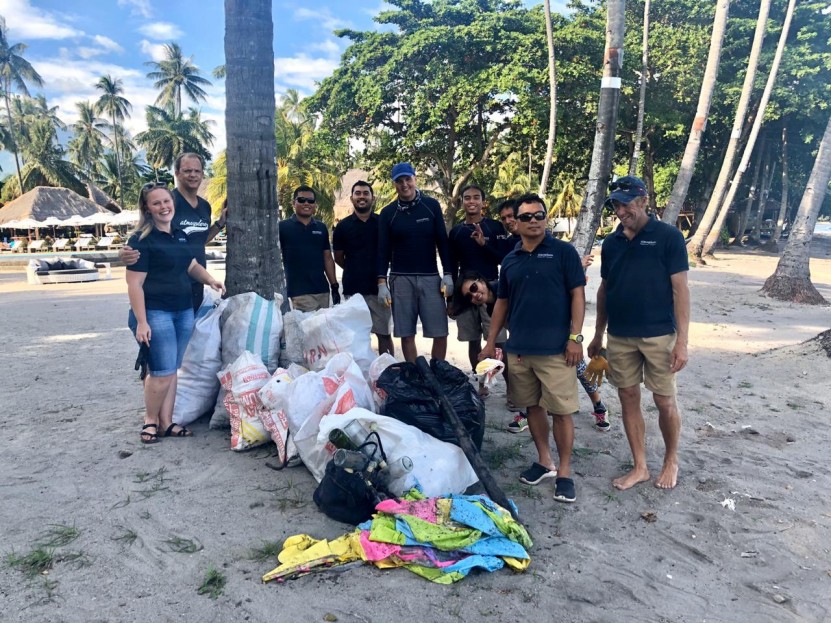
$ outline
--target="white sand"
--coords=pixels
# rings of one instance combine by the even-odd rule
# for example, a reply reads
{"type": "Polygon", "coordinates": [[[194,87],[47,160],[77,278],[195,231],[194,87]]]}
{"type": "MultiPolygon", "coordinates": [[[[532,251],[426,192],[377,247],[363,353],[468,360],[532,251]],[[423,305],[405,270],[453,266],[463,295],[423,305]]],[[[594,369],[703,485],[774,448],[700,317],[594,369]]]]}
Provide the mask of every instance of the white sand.
{"type": "MultiPolygon", "coordinates": [[[[127,301],[122,268],[114,281],[46,286],[28,286],[22,273],[0,273],[0,338],[4,347],[0,446],[2,554],[26,554],[49,524],[64,523],[78,527],[81,537],[56,553],[83,552],[87,566],[59,560],[47,575],[28,580],[19,570],[0,563],[2,621],[320,621],[330,612],[340,621],[749,621],[822,621],[831,616],[831,512],[828,417],[831,400],[831,359],[814,343],[802,344],[831,325],[829,308],[788,305],[762,297],[758,288],[775,267],[776,257],[760,253],[725,253],[717,263],[690,271],[693,306],[690,365],[679,377],[679,399],[684,415],[679,486],[667,493],[646,483],[621,493],[610,487],[630,458],[613,389],[604,385],[603,396],[612,416],[611,433],[595,432],[585,396],[578,414],[574,466],[579,501],[571,507],[554,502],[551,480],[534,489],[518,485],[517,476],[535,457],[529,435],[502,432],[508,420],[501,385],[488,401],[488,425],[483,453],[493,462],[496,451],[510,457],[493,473],[518,505],[535,541],[529,572],[473,575],[454,587],[436,586],[403,570],[381,571],[367,566],[324,573],[282,585],[263,585],[259,578],[277,563],[248,560],[249,549],[300,532],[333,538],[347,529],[319,513],[311,500],[314,482],[304,467],[277,473],[265,466],[271,450],[231,453],[226,435],[197,422],[194,439],[167,439],[154,446],[141,446],[138,435],[143,413],[141,386],[132,368],[136,349],[126,325],[127,301]],[[210,565],[227,575],[225,594],[215,601],[195,592],[210,565]],[[192,554],[171,552],[165,541],[174,537],[197,540],[203,549],[192,554]],[[129,547],[114,539],[130,531],[139,536],[129,547]],[[652,524],[640,516],[649,510],[658,517],[652,524]],[[721,505],[725,499],[733,499],[735,511],[721,505]]],[[[822,294],[831,301],[831,243],[825,238],[815,240],[811,276],[822,294]]],[[[647,397],[649,467],[657,474],[663,449],[652,403],[647,397]]],[[[591,268],[586,334],[591,335],[599,266],[591,268]]],[[[451,331],[451,360],[466,369],[466,350],[451,331]]]]}

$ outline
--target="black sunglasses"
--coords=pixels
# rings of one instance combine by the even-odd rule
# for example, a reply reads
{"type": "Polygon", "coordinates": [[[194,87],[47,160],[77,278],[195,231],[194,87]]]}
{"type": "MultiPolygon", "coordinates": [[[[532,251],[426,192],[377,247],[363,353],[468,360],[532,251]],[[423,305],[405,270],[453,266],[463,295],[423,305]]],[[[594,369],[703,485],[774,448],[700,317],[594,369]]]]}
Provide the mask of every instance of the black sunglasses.
{"type": "Polygon", "coordinates": [[[528,223],[533,220],[542,221],[546,219],[546,213],[542,210],[532,213],[524,213],[516,215],[516,219],[524,223],[528,223]]]}
{"type": "Polygon", "coordinates": [[[161,187],[167,188],[167,184],[164,182],[151,182],[144,184],[141,188],[142,192],[146,192],[156,188],[163,188],[161,187]]]}
{"type": "Polygon", "coordinates": [[[478,293],[480,290],[477,281],[473,281],[469,287],[469,291],[464,295],[467,300],[472,301],[473,296],[471,295],[478,293]]]}
{"type": "Polygon", "coordinates": [[[300,197],[296,197],[294,201],[300,204],[314,204],[316,203],[316,199],[310,198],[300,197]]]}
{"type": "Polygon", "coordinates": [[[641,193],[641,187],[635,184],[628,182],[614,181],[609,184],[609,188],[610,192],[614,192],[619,190],[625,192],[629,192],[634,190],[641,193]]]}

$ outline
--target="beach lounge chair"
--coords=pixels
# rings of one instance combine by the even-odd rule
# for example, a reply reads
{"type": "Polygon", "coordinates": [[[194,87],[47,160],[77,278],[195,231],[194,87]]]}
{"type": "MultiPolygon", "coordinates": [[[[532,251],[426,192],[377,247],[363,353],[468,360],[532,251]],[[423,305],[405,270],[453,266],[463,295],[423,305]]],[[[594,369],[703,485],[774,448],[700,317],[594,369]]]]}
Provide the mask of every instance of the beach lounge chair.
{"type": "Polygon", "coordinates": [[[80,236],[74,246],[76,251],[93,250],[95,249],[95,245],[94,240],[92,236],[80,236]]]}
{"type": "Polygon", "coordinates": [[[61,251],[66,250],[69,246],[70,240],[65,238],[61,238],[55,240],[52,246],[52,251],[61,251]]]}
{"type": "Polygon", "coordinates": [[[42,252],[48,250],[47,242],[43,239],[39,239],[30,242],[27,249],[27,252],[42,252]]]}
{"type": "Polygon", "coordinates": [[[96,245],[96,250],[112,250],[121,248],[124,245],[119,242],[118,236],[105,236],[100,239],[96,245]]]}
{"type": "Polygon", "coordinates": [[[12,242],[11,251],[16,253],[19,252],[25,252],[27,247],[27,242],[23,240],[16,240],[12,242]]]}

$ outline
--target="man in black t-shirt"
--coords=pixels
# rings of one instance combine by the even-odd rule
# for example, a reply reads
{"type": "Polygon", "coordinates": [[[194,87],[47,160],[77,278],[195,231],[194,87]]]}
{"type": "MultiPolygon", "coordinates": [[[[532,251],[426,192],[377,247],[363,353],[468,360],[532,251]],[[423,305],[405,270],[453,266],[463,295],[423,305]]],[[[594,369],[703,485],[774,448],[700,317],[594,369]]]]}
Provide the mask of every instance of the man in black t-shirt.
{"type": "Polygon", "coordinates": [[[324,223],[313,218],[316,210],[316,193],[310,186],[300,186],[293,192],[294,214],[289,219],[281,221],[279,225],[279,235],[282,258],[287,282],[287,293],[294,309],[307,312],[330,307],[330,290],[333,304],[340,304],[339,284],[336,279],[335,268],[330,246],[328,230],[324,223]]]}
{"type": "Polygon", "coordinates": [[[376,272],[378,245],[378,227],[379,217],[372,212],[375,200],[372,187],[367,181],[359,180],[352,186],[350,198],[354,209],[353,214],[339,221],[333,231],[333,240],[334,260],[343,270],[343,293],[347,298],[357,294],[362,295],[370,311],[372,319],[372,331],[377,337],[379,354],[386,352],[394,356],[394,347],[390,332],[391,309],[378,300],[378,290],[376,272]]]}
{"type": "MultiPolygon", "coordinates": [[[[211,225],[211,206],[205,199],[196,195],[204,177],[204,161],[200,155],[193,153],[183,153],[174,161],[174,171],[176,179],[176,187],[173,191],[174,205],[174,218],[172,224],[173,228],[181,230],[187,235],[193,256],[201,266],[206,267],[205,245],[210,241],[224,228],[228,209],[223,210],[218,220],[211,225]]],[[[139,257],[139,252],[126,244],[119,252],[119,259],[126,267],[135,264],[139,257]]],[[[191,280],[193,310],[197,311],[203,300],[204,284],[191,280]]]]}

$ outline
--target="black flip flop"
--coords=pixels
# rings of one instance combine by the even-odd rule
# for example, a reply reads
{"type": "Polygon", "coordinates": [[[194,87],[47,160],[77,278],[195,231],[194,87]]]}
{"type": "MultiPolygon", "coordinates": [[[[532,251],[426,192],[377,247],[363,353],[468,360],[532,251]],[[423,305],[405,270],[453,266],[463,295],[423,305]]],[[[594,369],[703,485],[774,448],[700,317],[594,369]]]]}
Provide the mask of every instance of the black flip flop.
{"type": "Polygon", "coordinates": [[[555,491],[554,500],[566,503],[572,503],[576,501],[576,496],[574,482],[571,478],[561,477],[557,477],[555,483],[555,491]]]}
{"type": "Polygon", "coordinates": [[[141,443],[146,444],[154,444],[159,442],[158,431],[158,425],[153,423],[149,423],[144,425],[141,430],[140,437],[141,443]],[[155,432],[150,432],[146,430],[151,428],[155,429],[155,432]]]}
{"type": "Polygon", "coordinates": [[[166,430],[163,435],[165,437],[193,437],[193,432],[183,426],[173,423],[166,430]],[[180,430],[178,432],[174,432],[173,430],[175,426],[180,426],[180,430]]]}

